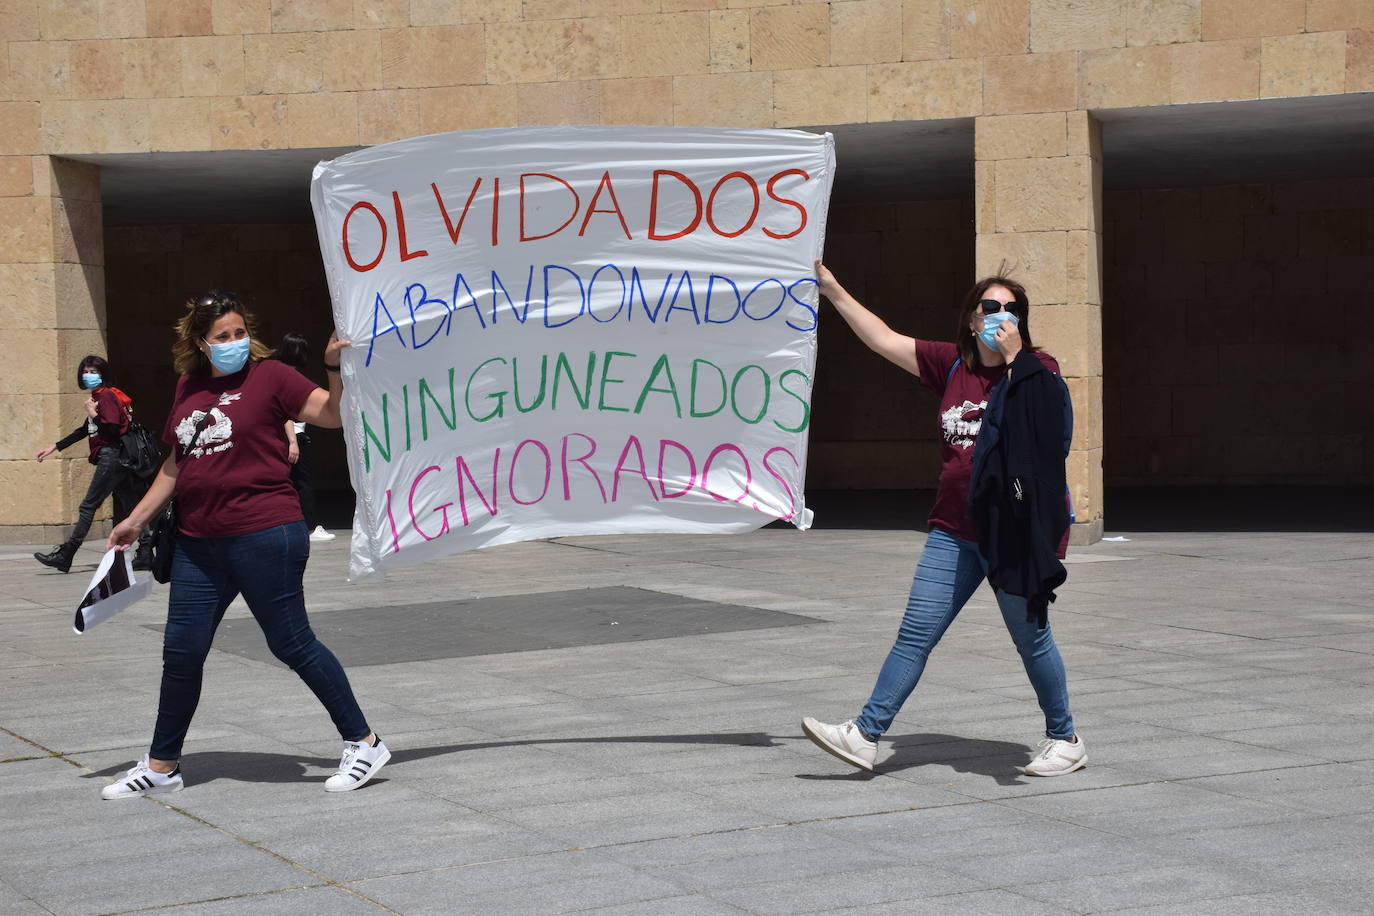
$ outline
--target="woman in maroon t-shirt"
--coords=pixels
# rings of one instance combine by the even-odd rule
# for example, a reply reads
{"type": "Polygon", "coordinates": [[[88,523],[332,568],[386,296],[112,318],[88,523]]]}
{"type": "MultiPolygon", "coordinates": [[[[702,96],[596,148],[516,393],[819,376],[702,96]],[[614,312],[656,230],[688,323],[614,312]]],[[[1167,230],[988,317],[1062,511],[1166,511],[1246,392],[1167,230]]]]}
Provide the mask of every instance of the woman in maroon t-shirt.
{"type": "MultiPolygon", "coordinates": [[[[1004,277],[983,278],[966,294],[959,316],[956,343],[928,342],[897,333],[843,289],[828,269],[816,262],[820,291],[836,308],[858,337],[871,349],[912,374],[940,398],[937,420],[941,438],[942,467],[926,543],[916,570],[904,619],[869,699],[859,716],[834,726],[806,716],[802,729],[819,747],[857,767],[873,770],[877,744],[920,679],[928,656],[960,610],[987,576],[988,562],[979,549],[977,528],[966,514],[972,457],[991,389],[1005,377],[1009,366],[1023,349],[1029,349],[1052,371],[1058,373],[1057,362],[1031,345],[1028,323],[1028,299],[1022,286],[1004,277]]],[[[1026,599],[994,589],[995,597],[1046,718],[1046,732],[1037,754],[1023,770],[1027,775],[1056,776],[1077,770],[1087,762],[1084,742],[1076,735],[1069,707],[1064,667],[1048,625],[1042,628],[1027,618],[1026,599]]]]}
{"type": "Polygon", "coordinates": [[[172,448],[145,498],[111,534],[107,546],[127,547],[175,493],[179,531],[172,566],[159,708],[150,751],[123,778],[102,790],[103,799],[132,797],[183,788],[178,758],[200,696],[203,666],[215,632],[229,604],[241,593],[275,656],[294,670],[325,706],[345,743],[339,771],[325,782],[327,791],[345,791],[365,784],[390,758],[390,751],[369,728],[337,658],[315,637],[307,618],[302,582],[309,551],[308,534],[290,477],[283,427],[290,418],[329,428],[340,427],[340,351],[349,344],[332,336],[325,350],[328,391],[278,361],[266,359],[272,352],[252,337],[252,320],[233,293],[216,291],[188,300],[172,352],[180,378],[163,436],[172,448]]]}

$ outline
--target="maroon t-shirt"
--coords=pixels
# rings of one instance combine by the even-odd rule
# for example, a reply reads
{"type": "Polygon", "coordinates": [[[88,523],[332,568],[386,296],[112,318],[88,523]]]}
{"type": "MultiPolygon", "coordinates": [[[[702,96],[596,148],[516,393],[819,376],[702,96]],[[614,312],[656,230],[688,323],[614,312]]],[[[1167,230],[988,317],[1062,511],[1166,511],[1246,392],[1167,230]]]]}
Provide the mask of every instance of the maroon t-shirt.
{"type": "Polygon", "coordinates": [[[232,537],[303,519],[298,497],[291,482],[284,422],[298,417],[309,395],[319,386],[277,360],[252,362],[237,373],[216,378],[205,375],[181,377],[163,436],[178,456],[177,498],[179,530],[193,537],[232,537]],[[181,455],[207,410],[212,415],[188,456],[181,455]]]}
{"type": "MultiPolygon", "coordinates": [[[[961,362],[951,376],[950,369],[959,359],[957,347],[951,343],[918,340],[916,346],[920,384],[934,392],[940,398],[937,419],[941,440],[941,470],[936,498],[928,522],[931,527],[938,527],[958,538],[977,542],[979,535],[976,525],[967,516],[969,486],[974,448],[991,388],[1004,378],[1006,366],[1002,365],[970,369],[961,362]]],[[[1046,353],[1036,351],[1036,355],[1051,372],[1059,373],[1058,363],[1046,353]]]]}
{"type": "Polygon", "coordinates": [[[112,389],[107,386],[101,386],[93,391],[91,396],[96,400],[97,417],[87,419],[87,430],[90,450],[89,461],[93,464],[97,463],[100,450],[106,447],[120,448],[120,438],[128,429],[130,422],[129,415],[112,389]],[[116,435],[112,438],[105,436],[98,425],[103,423],[118,427],[116,435]]]}

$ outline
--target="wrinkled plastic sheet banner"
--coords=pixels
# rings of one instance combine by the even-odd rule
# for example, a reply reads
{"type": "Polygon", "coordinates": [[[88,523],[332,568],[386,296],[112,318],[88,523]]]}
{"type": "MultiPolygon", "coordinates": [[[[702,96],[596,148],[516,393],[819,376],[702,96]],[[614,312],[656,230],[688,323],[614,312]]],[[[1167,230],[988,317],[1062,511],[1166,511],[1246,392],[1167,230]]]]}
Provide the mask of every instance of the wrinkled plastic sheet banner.
{"type": "Polygon", "coordinates": [[[350,579],[482,546],[583,533],[746,532],[778,518],[809,527],[803,495],[818,312],[813,263],[822,250],[834,162],[832,137],[799,131],[559,126],[453,132],[369,148],[317,165],[310,190],[338,331],[353,344],[343,353],[344,425],[351,477],[357,496],[350,579]]]}
{"type": "Polygon", "coordinates": [[[129,552],[111,548],[102,557],[74,615],[73,631],[80,634],[114,616],[151,593],[153,582],[151,576],[136,577],[129,552]]]}

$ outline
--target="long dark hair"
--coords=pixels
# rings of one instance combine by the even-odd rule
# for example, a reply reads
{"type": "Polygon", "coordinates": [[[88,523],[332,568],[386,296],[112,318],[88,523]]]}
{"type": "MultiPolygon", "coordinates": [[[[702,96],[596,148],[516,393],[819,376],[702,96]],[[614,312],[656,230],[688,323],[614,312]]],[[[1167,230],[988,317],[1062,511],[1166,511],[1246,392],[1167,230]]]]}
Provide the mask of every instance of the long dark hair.
{"type": "Polygon", "coordinates": [[[295,332],[288,332],[282,338],[275,352],[275,358],[297,370],[304,370],[308,363],[308,342],[305,337],[295,332]]]}
{"type": "Polygon", "coordinates": [[[988,290],[994,286],[1002,286],[1012,293],[1015,301],[1008,304],[1007,310],[1018,318],[1018,329],[1025,349],[1033,352],[1037,349],[1032,342],[1029,323],[1029,301],[1025,288],[1019,283],[1003,275],[981,278],[966,294],[961,305],[955,339],[960,358],[968,369],[978,368],[980,361],[975,337],[969,326],[970,320],[988,290]]]}
{"type": "Polygon", "coordinates": [[[106,360],[97,354],[88,354],[78,364],[76,371],[76,380],[78,389],[85,390],[82,379],[83,369],[90,367],[102,377],[102,386],[112,385],[113,380],[112,373],[106,360]]]}
{"type": "Polygon", "coordinates": [[[185,313],[175,326],[176,340],[172,348],[175,371],[180,375],[209,374],[211,367],[209,360],[196,344],[209,330],[218,319],[229,313],[241,314],[250,338],[250,360],[255,361],[270,357],[273,351],[257,339],[256,322],[234,293],[216,289],[201,295],[190,297],[185,304],[185,313]]]}

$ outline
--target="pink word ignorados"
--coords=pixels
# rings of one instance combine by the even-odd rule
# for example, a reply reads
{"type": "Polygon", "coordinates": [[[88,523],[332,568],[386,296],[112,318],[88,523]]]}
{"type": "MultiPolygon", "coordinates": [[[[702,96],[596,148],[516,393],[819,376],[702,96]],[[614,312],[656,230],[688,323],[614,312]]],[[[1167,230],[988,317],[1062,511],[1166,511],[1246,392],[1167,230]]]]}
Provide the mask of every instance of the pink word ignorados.
{"type": "MultiPolygon", "coordinates": [[[[753,228],[775,241],[794,237],[806,227],[810,218],[803,203],[781,195],[777,186],[787,178],[810,181],[810,173],[796,168],[781,170],[760,182],[745,171],[730,171],[708,186],[674,169],[653,170],[646,214],[631,213],[647,240],[665,242],[702,232],[735,239],[753,228]],[[660,214],[660,202],[672,201],[672,211],[685,213],[670,226],[660,214]],[[739,220],[737,200],[744,199],[747,211],[738,225],[727,224],[726,215],[739,220]]],[[[572,181],[548,172],[528,172],[518,175],[515,205],[520,243],[548,239],[576,226],[576,236],[585,236],[594,215],[616,220],[606,225],[630,240],[636,239],[615,190],[615,181],[608,169],[591,190],[584,185],[581,194],[572,181]],[[561,223],[533,226],[533,212],[553,207],[545,197],[537,208],[528,204],[531,196],[553,193],[562,197],[567,214],[561,223]]],[[[443,244],[444,238],[414,240],[407,234],[406,207],[398,190],[390,191],[392,218],[390,222],[377,205],[362,199],[348,209],[341,226],[341,245],[346,262],[354,271],[365,272],[377,267],[386,255],[393,226],[399,262],[429,256],[429,245],[443,244]]],[[[450,244],[457,245],[486,178],[476,176],[460,208],[455,197],[447,198],[436,181],[429,185],[450,244]]],[[[497,246],[502,240],[502,178],[493,176],[481,207],[488,222],[490,246],[497,246]]],[[[643,181],[643,177],[620,180],[643,181]]]]}
{"type": "MultiPolygon", "coordinates": [[[[784,446],[769,447],[753,464],[742,447],[728,442],[717,445],[702,459],[683,443],[669,439],[658,440],[656,467],[651,471],[643,443],[634,435],[627,436],[612,470],[593,462],[600,446],[591,436],[573,432],[550,444],[528,438],[507,451],[497,446],[490,458],[490,476],[483,474],[484,487],[464,455],[456,456],[451,472],[439,465],[428,465],[411,480],[403,503],[404,521],[427,542],[448,534],[455,522],[467,528],[485,512],[489,518],[499,516],[503,497],[518,506],[533,506],[549,498],[572,502],[575,491],[605,505],[621,500],[622,483],[636,492],[630,499],[640,499],[645,491],[654,502],[679,498],[698,490],[717,502],[738,504],[788,521],[795,515],[797,496],[777,466],[786,459],[797,469],[801,462],[784,446]],[[771,494],[755,491],[755,466],[775,480],[789,504],[785,510],[777,509],[771,494]],[[728,492],[730,484],[738,493],[728,492]]],[[[398,500],[388,488],[384,495],[393,553],[401,550],[396,512],[398,500]]]]}

